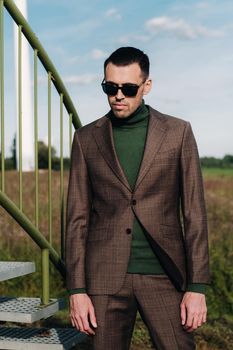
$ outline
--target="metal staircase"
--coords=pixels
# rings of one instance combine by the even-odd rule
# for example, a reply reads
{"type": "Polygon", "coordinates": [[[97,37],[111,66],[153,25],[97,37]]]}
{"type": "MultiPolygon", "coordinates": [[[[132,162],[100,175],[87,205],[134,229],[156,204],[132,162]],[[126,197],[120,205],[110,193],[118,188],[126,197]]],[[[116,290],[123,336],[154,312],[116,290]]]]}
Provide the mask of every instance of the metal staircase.
{"type": "MultiPolygon", "coordinates": [[[[62,308],[65,304],[61,300],[51,299],[47,305],[43,305],[41,298],[26,298],[20,297],[20,298],[0,296],[0,321],[23,323],[32,323],[37,321],[43,319],[47,318],[53,315],[62,308]]],[[[0,262],[0,281],[6,280],[32,273],[35,271],[35,264],[31,262],[0,262]]]]}
{"type": "MultiPolygon", "coordinates": [[[[24,350],[28,349],[33,350],[47,350],[51,349],[58,350],[69,349],[81,342],[86,338],[85,334],[79,332],[74,329],[64,328],[50,328],[14,327],[10,327],[0,326],[0,349],[13,349],[24,350]]],[[[0,321],[23,323],[32,323],[39,320],[45,319],[51,316],[65,306],[62,300],[51,299],[47,305],[43,305],[40,298],[21,298],[6,297],[0,296],[0,321]]],[[[29,274],[35,271],[35,264],[31,262],[5,262],[0,262],[0,282],[10,279],[29,274]]]]}
{"type": "MultiPolygon", "coordinates": [[[[65,199],[63,163],[63,108],[65,107],[68,116],[69,146],[71,152],[72,136],[72,127],[79,128],[81,124],[77,112],[61,79],[52,62],[35,34],[15,4],[13,0],[0,0],[0,136],[1,140],[0,169],[0,205],[40,249],[41,257],[41,272],[42,292],[40,297],[35,298],[0,296],[0,349],[37,350],[48,350],[52,349],[56,350],[69,349],[84,341],[86,334],[79,332],[73,328],[49,328],[39,327],[37,322],[35,327],[34,322],[46,319],[52,316],[64,306],[64,300],[51,298],[49,289],[50,283],[50,262],[64,279],[65,277],[64,250],[65,230],[64,223],[65,212],[64,197],[65,199]],[[8,194],[5,185],[8,173],[5,169],[5,123],[8,119],[5,115],[4,101],[5,97],[4,74],[4,17],[6,13],[18,27],[18,117],[19,143],[19,187],[18,200],[8,194]],[[24,195],[23,188],[22,153],[22,130],[25,126],[22,121],[22,37],[26,38],[33,50],[34,64],[34,78],[32,86],[34,99],[34,133],[35,171],[32,175],[35,182],[35,199],[34,208],[35,215],[34,219],[26,216],[23,206],[23,199],[24,195]],[[38,63],[47,74],[48,114],[48,185],[47,200],[48,216],[48,232],[41,232],[40,227],[39,216],[39,188],[38,149],[38,63]],[[60,230],[56,230],[56,243],[53,237],[52,175],[51,138],[52,92],[53,87],[59,95],[59,111],[57,125],[60,129],[60,199],[59,203],[60,211],[60,230]],[[59,235],[59,248],[57,240],[59,235]]],[[[35,264],[31,262],[23,262],[1,261],[0,266],[0,285],[10,279],[21,278],[26,275],[35,272],[35,264]]]]}
{"type": "Polygon", "coordinates": [[[52,328],[51,329],[45,328],[10,328],[0,327],[0,343],[1,349],[5,349],[32,350],[58,350],[69,349],[73,347],[77,344],[81,342],[85,339],[84,333],[79,333],[73,329],[63,328],[58,329],[52,328]]]}
{"type": "Polygon", "coordinates": [[[35,272],[35,264],[32,262],[16,262],[0,261],[0,282],[11,279],[17,277],[29,274],[33,272],[35,272]]]}
{"type": "Polygon", "coordinates": [[[25,298],[21,297],[17,298],[13,297],[0,297],[0,321],[4,321],[22,323],[32,323],[37,321],[43,319],[47,318],[53,315],[63,307],[62,300],[50,299],[50,303],[43,306],[40,298],[25,298]]]}
{"type": "MultiPolygon", "coordinates": [[[[28,349],[33,350],[60,350],[69,349],[81,342],[86,338],[85,334],[71,328],[50,328],[14,327],[10,327],[0,326],[0,349],[13,349],[24,350],[28,349]]],[[[0,296],[0,321],[13,322],[19,324],[30,324],[36,321],[48,318],[64,307],[64,300],[50,299],[48,304],[43,305],[41,298],[17,298],[0,296]]],[[[7,280],[29,274],[35,271],[35,264],[31,262],[5,262],[0,262],[0,283],[7,280]]]]}

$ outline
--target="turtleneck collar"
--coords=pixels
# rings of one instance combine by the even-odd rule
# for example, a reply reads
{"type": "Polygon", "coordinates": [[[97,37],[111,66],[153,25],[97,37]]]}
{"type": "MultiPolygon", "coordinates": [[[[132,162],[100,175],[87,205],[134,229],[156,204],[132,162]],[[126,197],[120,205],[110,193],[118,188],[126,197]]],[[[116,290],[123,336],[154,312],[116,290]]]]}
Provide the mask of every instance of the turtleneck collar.
{"type": "Polygon", "coordinates": [[[136,126],[148,118],[149,114],[149,110],[145,103],[143,99],[142,102],[140,106],[129,116],[125,118],[120,118],[115,116],[113,112],[111,110],[108,114],[108,118],[109,117],[111,121],[113,126],[118,127],[124,127],[124,126],[128,127],[132,126],[132,127],[136,126]]]}

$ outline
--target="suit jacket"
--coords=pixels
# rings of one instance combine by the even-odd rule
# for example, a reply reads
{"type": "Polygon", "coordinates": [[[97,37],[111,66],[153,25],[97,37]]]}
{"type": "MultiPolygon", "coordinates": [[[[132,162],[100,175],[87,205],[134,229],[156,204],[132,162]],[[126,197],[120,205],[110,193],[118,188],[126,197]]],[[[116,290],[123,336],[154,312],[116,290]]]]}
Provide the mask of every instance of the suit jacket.
{"type": "Polygon", "coordinates": [[[207,221],[203,189],[203,184],[197,147],[190,124],[183,120],[160,113],[150,107],[147,136],[144,153],[135,187],[131,189],[117,157],[114,145],[111,121],[106,115],[99,119],[75,131],[72,145],[66,216],[66,249],[67,289],[86,288],[89,294],[113,294],[119,291],[123,283],[127,268],[130,253],[134,215],[136,215],[146,230],[149,241],[171,280],[178,290],[185,290],[187,283],[209,283],[209,263],[207,221]]]}

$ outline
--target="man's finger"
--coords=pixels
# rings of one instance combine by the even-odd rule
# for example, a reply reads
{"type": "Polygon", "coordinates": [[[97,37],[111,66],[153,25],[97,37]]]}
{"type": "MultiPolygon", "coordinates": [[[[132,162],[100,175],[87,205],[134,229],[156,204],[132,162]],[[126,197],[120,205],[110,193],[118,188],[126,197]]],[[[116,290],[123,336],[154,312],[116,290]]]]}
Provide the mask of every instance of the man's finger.
{"type": "Polygon", "coordinates": [[[205,311],[203,317],[203,322],[205,323],[207,320],[207,311],[205,311]]]}
{"type": "Polygon", "coordinates": [[[75,315],[73,318],[74,323],[75,321],[75,325],[76,329],[80,331],[80,332],[84,332],[84,333],[88,334],[84,329],[83,323],[81,319],[78,315],[75,315]]]}
{"type": "Polygon", "coordinates": [[[87,315],[83,317],[81,317],[81,318],[84,332],[90,335],[94,335],[95,333],[90,327],[89,321],[88,320],[87,315]]]}
{"type": "Polygon", "coordinates": [[[73,327],[75,327],[75,321],[74,323],[73,318],[74,317],[70,316],[71,322],[73,327]]]}
{"type": "Polygon", "coordinates": [[[90,322],[93,327],[96,328],[97,328],[96,316],[95,315],[94,307],[90,307],[89,314],[90,318],[90,322]]]}
{"type": "Polygon", "coordinates": [[[197,324],[199,328],[204,322],[204,315],[202,312],[199,316],[198,320],[198,324],[197,324]]]}
{"type": "Polygon", "coordinates": [[[181,311],[181,321],[182,325],[184,325],[186,321],[186,309],[185,304],[181,303],[180,307],[181,311]]]}
{"type": "Polygon", "coordinates": [[[85,324],[84,325],[84,329],[85,333],[87,333],[89,335],[95,335],[95,331],[90,327],[89,323],[85,324]]]}
{"type": "Polygon", "coordinates": [[[187,314],[186,321],[184,327],[187,331],[191,331],[192,329],[194,318],[193,312],[192,314],[187,308],[187,314]]]}
{"type": "Polygon", "coordinates": [[[73,316],[73,321],[77,330],[81,331],[82,325],[78,317],[79,316],[73,316]]]}
{"type": "Polygon", "coordinates": [[[198,324],[200,321],[200,315],[198,314],[194,314],[192,325],[191,330],[192,328],[192,331],[196,329],[197,329],[198,325],[198,324]]]}

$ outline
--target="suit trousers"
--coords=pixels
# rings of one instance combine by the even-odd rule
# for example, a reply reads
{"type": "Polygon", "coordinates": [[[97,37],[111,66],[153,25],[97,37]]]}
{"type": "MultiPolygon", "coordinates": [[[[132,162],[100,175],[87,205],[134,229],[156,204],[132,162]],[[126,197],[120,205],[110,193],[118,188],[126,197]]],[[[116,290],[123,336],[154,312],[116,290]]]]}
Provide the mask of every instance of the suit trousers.
{"type": "Polygon", "coordinates": [[[93,337],[94,350],[129,350],[136,317],[137,311],[139,311],[140,315],[148,329],[155,349],[160,350],[195,350],[195,344],[193,334],[184,330],[181,324],[180,309],[180,305],[184,292],[177,291],[169,279],[166,275],[153,275],[131,274],[127,273],[122,287],[118,293],[113,295],[89,295],[94,305],[98,326],[93,337]]]}

